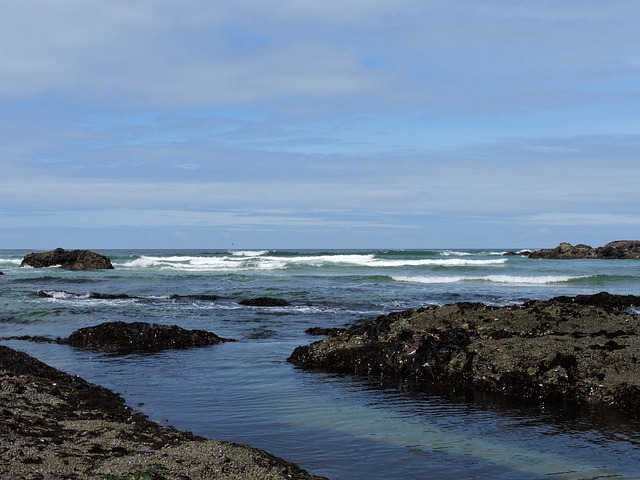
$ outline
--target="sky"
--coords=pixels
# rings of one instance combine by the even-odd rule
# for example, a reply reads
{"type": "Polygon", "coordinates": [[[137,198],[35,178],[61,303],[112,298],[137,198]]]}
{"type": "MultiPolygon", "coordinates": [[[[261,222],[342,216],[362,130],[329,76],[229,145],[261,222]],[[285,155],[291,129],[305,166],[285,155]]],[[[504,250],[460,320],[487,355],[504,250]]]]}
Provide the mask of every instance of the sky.
{"type": "Polygon", "coordinates": [[[599,246],[616,239],[640,239],[640,2],[633,0],[455,0],[179,0],[0,0],[0,248],[38,249],[65,248],[551,248],[564,241],[599,246]]]}

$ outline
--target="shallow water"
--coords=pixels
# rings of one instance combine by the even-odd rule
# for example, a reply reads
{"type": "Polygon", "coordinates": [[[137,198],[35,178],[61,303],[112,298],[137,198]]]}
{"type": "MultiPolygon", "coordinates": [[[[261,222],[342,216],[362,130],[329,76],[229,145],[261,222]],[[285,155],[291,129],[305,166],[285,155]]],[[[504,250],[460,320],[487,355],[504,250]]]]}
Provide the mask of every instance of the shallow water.
{"type": "Polygon", "coordinates": [[[238,342],[191,350],[118,357],[51,344],[39,344],[14,340],[1,343],[27,352],[52,365],[123,394],[128,403],[158,421],[208,437],[250,444],[294,462],[315,473],[335,479],[510,478],[527,479],[640,478],[640,423],[615,417],[586,417],[562,410],[518,407],[496,399],[472,403],[413,390],[379,378],[358,378],[299,370],[285,361],[296,346],[318,339],[303,333],[310,326],[340,326],[392,311],[434,303],[481,301],[497,304],[516,303],[525,299],[598,292],[637,293],[640,282],[640,262],[536,261],[518,257],[503,257],[496,252],[246,252],[242,255],[225,252],[104,252],[114,259],[116,270],[99,272],[68,272],[57,269],[34,270],[16,267],[24,252],[0,252],[0,268],[6,275],[0,277],[0,336],[25,335],[65,336],[80,327],[113,320],[138,320],[208,329],[222,336],[237,338],[238,342]],[[242,307],[237,299],[265,295],[283,297],[292,302],[290,307],[266,308],[242,307]],[[135,294],[135,299],[98,300],[86,298],[86,292],[135,294]],[[213,294],[221,296],[216,302],[168,298],[174,294],[213,294]],[[34,296],[37,290],[55,292],[54,299],[34,296]]]}

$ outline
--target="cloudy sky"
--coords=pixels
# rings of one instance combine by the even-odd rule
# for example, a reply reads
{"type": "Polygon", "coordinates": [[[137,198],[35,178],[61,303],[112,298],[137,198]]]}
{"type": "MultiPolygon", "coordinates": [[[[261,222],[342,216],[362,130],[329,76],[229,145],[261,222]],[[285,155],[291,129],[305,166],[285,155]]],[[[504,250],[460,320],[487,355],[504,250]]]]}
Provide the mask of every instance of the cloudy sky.
{"type": "Polygon", "coordinates": [[[417,248],[552,247],[563,241],[601,245],[611,240],[640,238],[640,4],[635,0],[456,0],[179,0],[0,0],[0,248],[417,248]]]}

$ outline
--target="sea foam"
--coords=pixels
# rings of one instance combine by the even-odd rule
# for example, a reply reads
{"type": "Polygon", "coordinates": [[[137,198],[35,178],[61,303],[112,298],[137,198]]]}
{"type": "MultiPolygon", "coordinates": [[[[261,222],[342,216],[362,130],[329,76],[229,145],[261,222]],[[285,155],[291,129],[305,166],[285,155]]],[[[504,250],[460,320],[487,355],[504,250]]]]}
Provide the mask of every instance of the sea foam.
{"type": "Polygon", "coordinates": [[[506,263],[507,259],[480,259],[458,258],[426,259],[391,259],[379,258],[374,254],[303,255],[289,257],[268,255],[268,251],[238,251],[229,255],[219,256],[142,256],[136,259],[128,261],[119,266],[129,268],[154,268],[193,271],[231,271],[254,270],[276,270],[299,267],[347,266],[381,268],[390,268],[408,266],[462,267],[485,266],[497,266],[506,263]]]}
{"type": "Polygon", "coordinates": [[[526,285],[541,285],[563,283],[582,278],[587,278],[587,276],[522,276],[500,275],[491,275],[487,276],[392,276],[392,279],[399,282],[406,282],[431,284],[446,283],[469,282],[480,282],[497,283],[517,285],[519,284],[526,285]]]}

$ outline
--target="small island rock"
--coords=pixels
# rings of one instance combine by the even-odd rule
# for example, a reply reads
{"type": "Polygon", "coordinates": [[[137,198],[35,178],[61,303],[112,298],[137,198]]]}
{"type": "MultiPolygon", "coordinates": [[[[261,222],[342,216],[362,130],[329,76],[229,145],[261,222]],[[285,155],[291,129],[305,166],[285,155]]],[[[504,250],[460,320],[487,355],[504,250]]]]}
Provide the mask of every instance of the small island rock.
{"type": "Polygon", "coordinates": [[[64,269],[73,270],[85,270],[112,269],[114,268],[109,258],[105,256],[89,250],[65,250],[60,247],[52,251],[31,253],[25,256],[20,266],[29,266],[35,268],[43,268],[57,266],[64,269]]]}
{"type": "Polygon", "coordinates": [[[90,327],[82,328],[74,332],[66,339],[59,340],[62,343],[77,347],[94,349],[122,354],[135,353],[151,353],[169,349],[181,349],[214,345],[235,340],[220,337],[211,332],[203,330],[187,330],[175,325],[168,326],[143,322],[128,322],[109,322],[90,327]]]}

